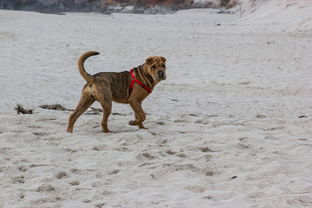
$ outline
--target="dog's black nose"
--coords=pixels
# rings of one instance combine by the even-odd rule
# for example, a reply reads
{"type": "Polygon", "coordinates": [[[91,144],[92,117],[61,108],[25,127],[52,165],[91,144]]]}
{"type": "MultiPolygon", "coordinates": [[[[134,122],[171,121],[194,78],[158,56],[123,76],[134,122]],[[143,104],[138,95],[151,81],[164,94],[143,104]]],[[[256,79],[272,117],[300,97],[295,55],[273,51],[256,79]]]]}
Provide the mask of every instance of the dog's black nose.
{"type": "Polygon", "coordinates": [[[164,72],[163,71],[159,71],[158,74],[159,78],[162,79],[164,78],[164,72]]]}

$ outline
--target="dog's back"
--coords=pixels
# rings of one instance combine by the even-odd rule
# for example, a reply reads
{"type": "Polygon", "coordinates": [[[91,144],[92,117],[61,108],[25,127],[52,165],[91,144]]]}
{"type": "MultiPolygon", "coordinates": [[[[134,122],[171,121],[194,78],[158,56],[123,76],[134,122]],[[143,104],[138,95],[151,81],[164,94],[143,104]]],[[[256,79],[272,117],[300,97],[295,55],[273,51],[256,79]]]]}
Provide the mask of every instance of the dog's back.
{"type": "Polygon", "coordinates": [[[104,88],[109,86],[112,93],[112,95],[113,101],[123,103],[128,103],[129,91],[129,87],[131,80],[130,74],[127,70],[123,72],[117,72],[119,73],[113,72],[101,72],[94,75],[93,74],[94,83],[98,86],[100,86],[104,88]]]}

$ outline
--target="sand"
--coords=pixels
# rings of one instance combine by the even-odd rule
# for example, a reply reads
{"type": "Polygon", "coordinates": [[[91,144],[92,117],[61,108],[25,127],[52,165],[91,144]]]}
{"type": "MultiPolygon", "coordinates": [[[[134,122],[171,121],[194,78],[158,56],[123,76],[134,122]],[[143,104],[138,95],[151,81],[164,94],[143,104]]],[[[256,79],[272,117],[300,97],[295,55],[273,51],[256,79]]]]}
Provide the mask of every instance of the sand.
{"type": "Polygon", "coordinates": [[[120,14],[107,15],[74,13],[63,15],[56,15],[0,10],[0,43],[1,47],[0,94],[0,208],[73,207],[119,207],[123,208],[146,207],[172,207],[177,208],[204,207],[225,208],[236,207],[279,208],[312,207],[312,137],[311,60],[312,37],[308,31],[284,25],[270,22],[270,18],[259,23],[253,17],[240,19],[238,14],[219,14],[214,10],[185,10],[171,15],[142,15],[120,14]],[[143,104],[148,115],[145,124],[150,130],[140,130],[127,124],[133,115],[128,105],[114,104],[109,126],[113,133],[103,134],[100,127],[101,115],[82,115],[76,123],[73,135],[65,132],[69,111],[56,111],[39,108],[45,104],[60,104],[69,109],[74,108],[78,101],[84,81],[80,76],[76,67],[78,55],[88,50],[96,50],[102,53],[86,62],[86,70],[91,73],[102,71],[124,71],[140,64],[150,55],[161,55],[167,57],[167,80],[159,84],[143,104]],[[18,103],[35,111],[32,115],[17,115],[14,109],[18,103]]]}

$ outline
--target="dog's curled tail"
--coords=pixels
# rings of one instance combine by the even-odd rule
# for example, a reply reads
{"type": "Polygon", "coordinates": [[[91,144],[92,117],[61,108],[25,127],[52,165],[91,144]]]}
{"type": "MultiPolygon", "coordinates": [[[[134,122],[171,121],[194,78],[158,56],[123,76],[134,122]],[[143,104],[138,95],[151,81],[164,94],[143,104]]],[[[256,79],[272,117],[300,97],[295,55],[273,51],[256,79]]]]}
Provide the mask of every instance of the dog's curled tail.
{"type": "Polygon", "coordinates": [[[86,72],[84,67],[84,63],[87,58],[91,56],[98,55],[99,53],[100,52],[93,51],[89,51],[80,56],[79,60],[78,61],[78,65],[79,71],[82,77],[88,82],[93,82],[93,76],[86,72]]]}

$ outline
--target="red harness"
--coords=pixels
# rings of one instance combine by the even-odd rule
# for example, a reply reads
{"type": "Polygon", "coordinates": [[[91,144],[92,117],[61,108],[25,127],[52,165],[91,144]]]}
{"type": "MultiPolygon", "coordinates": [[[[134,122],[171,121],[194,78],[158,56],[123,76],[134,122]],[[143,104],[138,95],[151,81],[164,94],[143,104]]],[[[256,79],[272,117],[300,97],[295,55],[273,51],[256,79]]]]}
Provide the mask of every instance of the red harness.
{"type": "Polygon", "coordinates": [[[135,82],[141,86],[143,88],[149,93],[153,92],[152,91],[152,89],[148,87],[140,81],[135,78],[134,71],[132,68],[130,71],[131,78],[132,78],[129,89],[129,93],[130,95],[133,90],[134,84],[135,82]]]}

